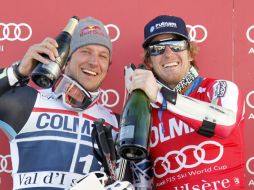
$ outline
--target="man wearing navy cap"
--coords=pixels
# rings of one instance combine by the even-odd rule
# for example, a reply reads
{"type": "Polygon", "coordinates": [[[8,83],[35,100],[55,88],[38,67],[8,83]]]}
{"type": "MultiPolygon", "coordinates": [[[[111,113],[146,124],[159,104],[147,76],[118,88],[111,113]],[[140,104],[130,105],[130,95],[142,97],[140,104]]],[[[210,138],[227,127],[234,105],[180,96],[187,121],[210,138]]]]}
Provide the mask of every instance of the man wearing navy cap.
{"type": "MultiPolygon", "coordinates": [[[[195,57],[197,53],[197,45],[189,40],[187,28],[185,23],[181,17],[162,15],[153,19],[147,23],[144,29],[144,40],[143,44],[144,52],[144,56],[143,60],[148,70],[136,69],[133,74],[129,91],[137,89],[143,90],[149,98],[152,103],[152,121],[150,141],[150,154],[153,171],[154,188],[158,190],[177,190],[210,189],[218,190],[227,189],[234,190],[244,189],[244,163],[243,130],[243,98],[236,84],[229,81],[202,77],[198,73],[195,57]]],[[[135,185],[147,190],[149,185],[145,184],[144,179],[137,179],[135,185]]]]}

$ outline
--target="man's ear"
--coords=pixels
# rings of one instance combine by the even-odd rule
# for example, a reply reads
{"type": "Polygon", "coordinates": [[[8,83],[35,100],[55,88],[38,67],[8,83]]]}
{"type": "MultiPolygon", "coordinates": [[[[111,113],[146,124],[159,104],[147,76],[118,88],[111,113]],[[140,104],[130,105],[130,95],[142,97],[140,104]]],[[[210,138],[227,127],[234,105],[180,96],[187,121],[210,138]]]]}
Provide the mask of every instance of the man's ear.
{"type": "Polygon", "coordinates": [[[153,67],[153,65],[151,61],[149,61],[148,65],[149,69],[152,69],[153,67]]]}
{"type": "Polygon", "coordinates": [[[145,63],[144,63],[147,69],[151,70],[153,68],[153,64],[152,63],[151,58],[147,58],[145,63]]]}

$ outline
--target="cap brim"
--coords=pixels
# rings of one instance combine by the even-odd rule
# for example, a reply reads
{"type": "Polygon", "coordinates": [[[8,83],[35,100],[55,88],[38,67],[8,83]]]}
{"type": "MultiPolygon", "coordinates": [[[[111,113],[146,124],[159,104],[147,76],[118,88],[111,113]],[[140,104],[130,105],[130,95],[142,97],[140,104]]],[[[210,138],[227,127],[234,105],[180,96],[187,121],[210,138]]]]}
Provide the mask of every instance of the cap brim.
{"type": "Polygon", "coordinates": [[[189,40],[189,38],[182,34],[177,32],[160,32],[162,33],[157,33],[153,35],[149,36],[147,39],[146,38],[142,45],[143,48],[145,48],[149,45],[153,38],[159,35],[164,34],[175,34],[180,36],[187,40],[189,40]]]}

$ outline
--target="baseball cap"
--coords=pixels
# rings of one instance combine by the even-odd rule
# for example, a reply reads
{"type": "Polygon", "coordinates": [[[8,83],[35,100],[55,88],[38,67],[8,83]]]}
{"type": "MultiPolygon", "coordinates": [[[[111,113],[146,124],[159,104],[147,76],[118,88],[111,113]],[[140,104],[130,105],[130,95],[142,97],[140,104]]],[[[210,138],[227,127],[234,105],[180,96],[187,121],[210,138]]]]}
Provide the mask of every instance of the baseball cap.
{"type": "Polygon", "coordinates": [[[144,37],[143,48],[146,48],[154,37],[161,34],[167,34],[165,33],[175,34],[180,36],[187,40],[189,40],[188,33],[186,26],[186,25],[183,19],[179,17],[173,16],[163,15],[159,15],[161,16],[158,16],[153,19],[146,24],[144,30],[144,37]]]}
{"type": "Polygon", "coordinates": [[[108,35],[103,23],[100,21],[96,19],[91,17],[87,17],[79,21],[79,22],[75,30],[71,40],[70,49],[69,55],[70,55],[77,49],[82,46],[94,44],[101,45],[107,48],[108,48],[110,55],[110,61],[112,57],[112,45],[110,37],[108,35]]]}

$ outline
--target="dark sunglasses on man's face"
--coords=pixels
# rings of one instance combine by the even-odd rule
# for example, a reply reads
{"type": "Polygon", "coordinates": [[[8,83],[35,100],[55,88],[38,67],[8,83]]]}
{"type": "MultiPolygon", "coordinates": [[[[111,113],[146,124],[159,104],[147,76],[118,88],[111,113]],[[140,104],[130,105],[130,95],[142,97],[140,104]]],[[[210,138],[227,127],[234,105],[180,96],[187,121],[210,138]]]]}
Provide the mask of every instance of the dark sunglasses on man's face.
{"type": "Polygon", "coordinates": [[[167,45],[173,52],[180,52],[185,50],[188,49],[188,42],[185,40],[164,40],[160,41],[152,42],[148,47],[148,52],[150,56],[155,56],[163,54],[165,51],[167,45]]]}

